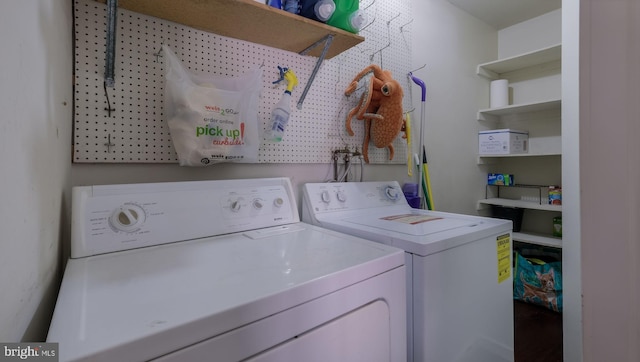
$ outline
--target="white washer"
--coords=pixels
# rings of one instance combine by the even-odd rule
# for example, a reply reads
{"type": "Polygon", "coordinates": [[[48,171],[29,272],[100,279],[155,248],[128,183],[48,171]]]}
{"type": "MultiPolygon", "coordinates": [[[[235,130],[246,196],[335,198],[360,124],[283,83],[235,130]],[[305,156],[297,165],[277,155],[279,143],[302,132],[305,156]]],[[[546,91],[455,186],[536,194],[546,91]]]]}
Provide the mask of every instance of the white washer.
{"type": "Polygon", "coordinates": [[[300,222],[291,183],[287,178],[259,179],[77,187],[73,188],[72,258],[68,261],[47,339],[59,343],[60,361],[302,361],[406,361],[406,333],[405,268],[402,250],[300,222]]]}
{"type": "Polygon", "coordinates": [[[405,249],[407,272],[408,361],[443,362],[464,361],[485,362],[514,361],[513,307],[511,265],[511,221],[414,209],[409,206],[397,182],[354,182],[350,183],[320,183],[306,184],[303,189],[303,221],[341,232],[405,249]]]}

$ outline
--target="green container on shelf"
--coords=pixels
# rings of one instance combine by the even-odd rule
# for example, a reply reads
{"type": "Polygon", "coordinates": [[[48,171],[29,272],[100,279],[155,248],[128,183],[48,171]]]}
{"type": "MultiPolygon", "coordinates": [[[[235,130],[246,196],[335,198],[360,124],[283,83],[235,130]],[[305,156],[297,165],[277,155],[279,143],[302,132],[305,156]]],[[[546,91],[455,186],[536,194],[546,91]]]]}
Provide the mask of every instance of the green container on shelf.
{"type": "Polygon", "coordinates": [[[553,217],[553,230],[552,235],[558,237],[562,237],[562,217],[557,216],[559,217],[553,217]]]}
{"type": "Polygon", "coordinates": [[[327,20],[327,24],[347,31],[353,33],[358,33],[365,24],[366,18],[363,11],[359,9],[359,0],[335,0],[335,10],[332,16],[327,20]]]}

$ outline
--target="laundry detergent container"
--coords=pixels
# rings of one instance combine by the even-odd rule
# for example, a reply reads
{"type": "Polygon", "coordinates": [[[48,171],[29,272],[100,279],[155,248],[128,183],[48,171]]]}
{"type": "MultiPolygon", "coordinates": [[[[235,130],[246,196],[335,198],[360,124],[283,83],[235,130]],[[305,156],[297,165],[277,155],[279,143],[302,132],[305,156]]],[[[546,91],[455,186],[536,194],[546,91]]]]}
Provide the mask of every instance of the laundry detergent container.
{"type": "Polygon", "coordinates": [[[366,20],[365,13],[359,9],[359,4],[358,0],[335,0],[336,7],[332,16],[327,20],[327,24],[347,31],[353,33],[357,33],[364,27],[366,20]]]}

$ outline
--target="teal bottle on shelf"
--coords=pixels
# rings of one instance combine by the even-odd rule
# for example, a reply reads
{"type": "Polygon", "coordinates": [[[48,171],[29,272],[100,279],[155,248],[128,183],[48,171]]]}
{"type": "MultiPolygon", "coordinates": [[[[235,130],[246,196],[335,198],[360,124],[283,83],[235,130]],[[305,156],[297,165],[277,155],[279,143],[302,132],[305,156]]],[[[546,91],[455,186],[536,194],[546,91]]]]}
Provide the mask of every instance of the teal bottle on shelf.
{"type": "Polygon", "coordinates": [[[327,20],[327,24],[347,31],[353,33],[358,33],[365,24],[365,15],[363,11],[359,9],[359,0],[334,0],[336,7],[332,16],[327,20]]]}

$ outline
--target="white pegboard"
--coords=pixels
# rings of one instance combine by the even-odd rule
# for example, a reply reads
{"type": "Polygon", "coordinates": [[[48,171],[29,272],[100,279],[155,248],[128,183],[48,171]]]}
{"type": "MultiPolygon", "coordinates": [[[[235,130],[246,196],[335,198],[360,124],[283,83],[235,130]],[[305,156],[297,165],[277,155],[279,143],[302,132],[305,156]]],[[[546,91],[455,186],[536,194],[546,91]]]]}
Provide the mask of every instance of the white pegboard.
{"type": "MultiPolygon", "coordinates": [[[[171,22],[118,8],[116,42],[115,87],[105,88],[112,111],[108,113],[104,82],[104,73],[107,18],[105,4],[90,0],[74,0],[75,31],[75,80],[74,163],[176,163],[177,159],[163,112],[164,66],[162,57],[157,55],[163,43],[168,45],[191,71],[229,76],[238,75],[249,69],[263,68],[263,85],[258,116],[261,133],[267,127],[272,107],[281,98],[285,84],[272,85],[279,76],[277,66],[289,67],[295,71],[300,83],[293,91],[292,112],[282,143],[261,143],[258,160],[262,163],[330,163],[332,150],[347,147],[361,150],[364,133],[363,122],[354,119],[352,124],[356,136],[350,137],[345,130],[345,117],[349,110],[356,105],[360,92],[346,98],[343,93],[347,85],[360,70],[373,63],[391,71],[404,89],[404,111],[412,109],[409,93],[411,85],[406,75],[410,71],[411,53],[410,29],[412,20],[408,0],[360,1],[360,7],[368,14],[368,25],[360,33],[365,41],[333,58],[324,61],[307,95],[301,111],[295,107],[318,59],[201,31],[171,22]]],[[[369,146],[370,163],[405,163],[407,158],[406,143],[399,135],[394,142],[395,153],[394,160],[388,161],[388,150],[369,146]]]]}

